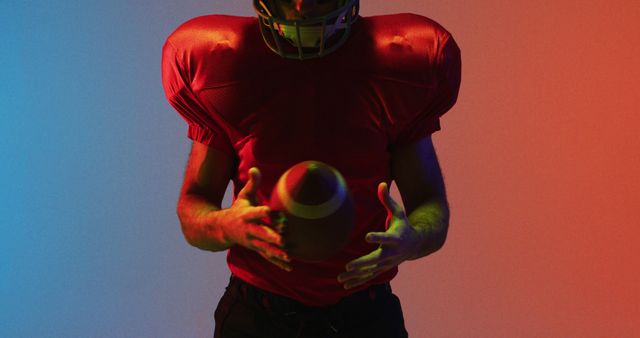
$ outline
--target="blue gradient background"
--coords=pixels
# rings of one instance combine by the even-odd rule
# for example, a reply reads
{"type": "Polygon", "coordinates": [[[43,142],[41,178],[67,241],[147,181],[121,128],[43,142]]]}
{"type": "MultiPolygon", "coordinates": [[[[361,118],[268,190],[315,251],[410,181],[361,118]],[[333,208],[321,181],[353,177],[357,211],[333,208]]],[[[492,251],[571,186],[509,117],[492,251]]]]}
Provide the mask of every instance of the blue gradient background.
{"type": "Polygon", "coordinates": [[[1,1],[0,20],[3,49],[1,59],[2,79],[0,83],[3,103],[1,119],[2,199],[0,210],[2,228],[0,272],[0,337],[206,337],[212,330],[212,312],[224,281],[224,254],[212,255],[190,248],[182,238],[175,214],[175,203],[189,147],[184,123],[165,101],[160,79],[161,47],[167,35],[183,20],[218,8],[229,12],[228,6],[201,1],[1,1]]]}
{"type": "MultiPolygon", "coordinates": [[[[499,0],[442,2],[363,0],[362,15],[413,12],[434,18],[453,33],[463,52],[463,81],[459,103],[442,119],[442,130],[434,136],[452,207],[451,227],[446,248],[427,259],[403,263],[392,285],[402,301],[410,337],[639,337],[640,308],[637,207],[640,203],[638,113],[640,11],[635,1],[529,1],[505,3],[499,0]],[[611,116],[604,124],[603,111],[611,116]]],[[[254,16],[249,0],[27,1],[0,1],[0,231],[0,337],[212,337],[214,309],[229,279],[224,253],[208,253],[189,246],[184,239],[174,210],[191,141],[186,138],[186,124],[165,100],[160,79],[161,47],[169,33],[188,18],[209,13],[254,16]]],[[[229,190],[223,204],[230,205],[229,190]]]]}

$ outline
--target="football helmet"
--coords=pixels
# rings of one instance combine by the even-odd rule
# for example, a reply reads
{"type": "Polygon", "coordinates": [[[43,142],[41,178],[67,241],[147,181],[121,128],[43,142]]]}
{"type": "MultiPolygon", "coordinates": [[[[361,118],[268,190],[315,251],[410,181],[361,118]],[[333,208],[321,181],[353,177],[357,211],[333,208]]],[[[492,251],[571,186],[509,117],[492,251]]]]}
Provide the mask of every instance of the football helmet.
{"type": "Polygon", "coordinates": [[[357,20],[359,11],[359,0],[337,0],[338,8],[327,14],[308,18],[293,20],[288,20],[277,15],[277,9],[274,0],[253,0],[253,5],[258,17],[261,34],[268,47],[283,58],[304,60],[320,57],[335,51],[346,42],[351,30],[351,25],[357,20]]]}

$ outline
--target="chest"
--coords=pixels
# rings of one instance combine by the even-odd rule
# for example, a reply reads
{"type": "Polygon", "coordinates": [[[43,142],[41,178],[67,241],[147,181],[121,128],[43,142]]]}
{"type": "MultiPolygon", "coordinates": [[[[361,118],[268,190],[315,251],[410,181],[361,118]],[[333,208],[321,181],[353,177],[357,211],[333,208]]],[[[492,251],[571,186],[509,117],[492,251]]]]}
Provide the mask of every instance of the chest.
{"type": "Polygon", "coordinates": [[[324,72],[311,75],[299,72],[287,74],[263,74],[255,79],[248,79],[201,89],[198,94],[209,112],[217,114],[241,158],[250,158],[265,165],[285,162],[289,164],[308,159],[323,160],[333,164],[368,158],[372,159],[379,158],[386,153],[388,143],[384,104],[378,96],[375,88],[367,80],[339,72],[324,72]]]}

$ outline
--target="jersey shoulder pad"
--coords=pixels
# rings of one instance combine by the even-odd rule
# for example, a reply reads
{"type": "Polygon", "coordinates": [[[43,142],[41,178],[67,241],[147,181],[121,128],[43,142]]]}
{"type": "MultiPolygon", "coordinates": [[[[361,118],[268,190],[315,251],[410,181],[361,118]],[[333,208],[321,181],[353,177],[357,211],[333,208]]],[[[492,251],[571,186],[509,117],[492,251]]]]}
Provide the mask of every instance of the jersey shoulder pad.
{"type": "Polygon", "coordinates": [[[416,59],[420,59],[427,62],[434,62],[439,46],[449,38],[450,34],[444,27],[437,22],[427,17],[421,15],[410,13],[400,13],[373,17],[372,24],[372,36],[379,51],[384,57],[391,58],[398,62],[405,58],[416,59]]]}
{"type": "Polygon", "coordinates": [[[248,28],[255,20],[256,18],[225,15],[206,15],[193,18],[183,23],[173,32],[167,37],[167,42],[171,44],[178,50],[182,50],[190,48],[204,48],[208,50],[214,50],[217,48],[233,48],[239,44],[248,28]]]}

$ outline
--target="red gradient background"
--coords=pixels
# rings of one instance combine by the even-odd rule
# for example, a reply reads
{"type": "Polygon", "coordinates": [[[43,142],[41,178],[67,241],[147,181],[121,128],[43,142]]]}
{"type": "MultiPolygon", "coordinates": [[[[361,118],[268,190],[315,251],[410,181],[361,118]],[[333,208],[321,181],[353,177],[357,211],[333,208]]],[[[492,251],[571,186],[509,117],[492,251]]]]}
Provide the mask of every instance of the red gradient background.
{"type": "Polygon", "coordinates": [[[462,84],[458,103],[442,120],[442,130],[433,136],[446,184],[452,215],[447,243],[441,251],[422,260],[404,263],[392,285],[404,304],[407,327],[412,337],[640,337],[640,236],[638,210],[640,203],[640,115],[639,111],[640,43],[640,4],[636,1],[484,1],[408,2],[362,1],[364,14],[397,12],[398,7],[430,17],[444,25],[455,37],[462,50],[463,69],[462,84]]]}
{"type": "MultiPolygon", "coordinates": [[[[462,50],[462,84],[457,105],[441,119],[442,130],[433,136],[445,181],[451,210],[450,231],[443,250],[421,260],[403,263],[392,287],[403,303],[407,329],[412,337],[640,337],[640,224],[636,209],[640,204],[640,111],[640,56],[640,4],[636,1],[502,1],[496,0],[474,1],[361,0],[362,16],[412,11],[436,20],[451,32],[462,50]]],[[[246,14],[245,2],[235,4],[233,9],[246,14]]],[[[391,193],[400,200],[394,184],[391,193]]]]}
{"type": "MultiPolygon", "coordinates": [[[[435,19],[452,33],[462,50],[462,84],[457,105],[441,119],[442,130],[433,136],[445,180],[451,211],[450,230],[444,249],[421,260],[403,263],[392,287],[403,303],[407,329],[412,337],[640,337],[640,224],[636,209],[640,204],[640,111],[640,4],[636,1],[540,1],[473,1],[361,0],[361,15],[413,12],[435,19]]],[[[252,15],[244,1],[229,5],[221,4],[211,12],[252,15]]],[[[226,284],[226,271],[215,278],[226,284]]],[[[393,196],[400,199],[394,184],[393,196]]]]}

